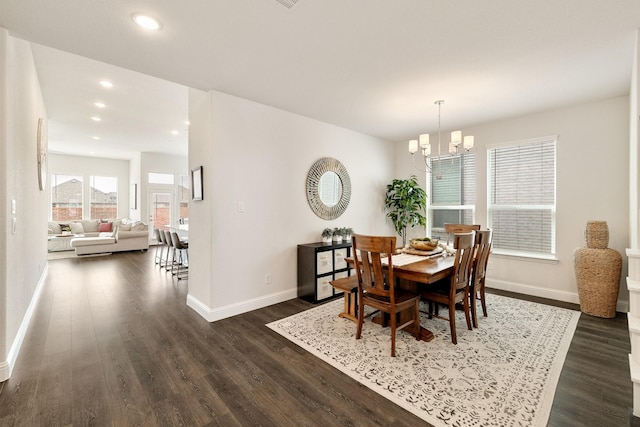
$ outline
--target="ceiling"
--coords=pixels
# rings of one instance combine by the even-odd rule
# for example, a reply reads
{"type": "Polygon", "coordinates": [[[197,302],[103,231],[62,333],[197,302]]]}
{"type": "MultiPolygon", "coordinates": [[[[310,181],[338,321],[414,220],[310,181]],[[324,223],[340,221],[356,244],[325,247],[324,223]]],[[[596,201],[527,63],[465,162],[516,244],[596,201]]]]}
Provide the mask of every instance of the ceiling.
{"type": "Polygon", "coordinates": [[[99,155],[106,146],[126,158],[131,150],[186,153],[187,87],[224,92],[392,141],[403,141],[437,129],[437,108],[433,101],[443,98],[442,129],[452,129],[629,93],[636,30],[640,27],[640,3],[636,0],[547,0],[506,2],[502,0],[460,0],[453,2],[430,0],[193,0],[185,4],[173,0],[104,2],[32,0],[0,0],[0,26],[8,29],[13,36],[37,43],[33,51],[50,122],[50,148],[64,152],[80,149],[99,155]],[[133,24],[131,15],[142,11],[162,22],[162,30],[148,33],[133,24]],[[96,85],[99,79],[110,78],[115,85],[109,92],[96,85]],[[92,103],[101,99],[108,107],[99,112],[92,103]],[[98,124],[90,120],[96,114],[104,117],[98,124]]]}

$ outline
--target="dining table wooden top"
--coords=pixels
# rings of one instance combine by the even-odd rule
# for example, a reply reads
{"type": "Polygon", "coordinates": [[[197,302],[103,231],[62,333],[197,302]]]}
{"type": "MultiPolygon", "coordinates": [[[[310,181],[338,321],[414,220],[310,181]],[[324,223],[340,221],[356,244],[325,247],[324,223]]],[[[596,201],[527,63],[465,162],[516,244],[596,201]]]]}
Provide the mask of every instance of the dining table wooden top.
{"type": "MultiPolygon", "coordinates": [[[[406,264],[400,266],[396,265],[393,266],[393,271],[396,278],[404,279],[423,284],[431,284],[449,276],[452,274],[455,257],[451,256],[423,257],[416,256],[416,261],[406,264]]],[[[354,264],[354,257],[349,257],[344,259],[353,266],[354,264]]]]}

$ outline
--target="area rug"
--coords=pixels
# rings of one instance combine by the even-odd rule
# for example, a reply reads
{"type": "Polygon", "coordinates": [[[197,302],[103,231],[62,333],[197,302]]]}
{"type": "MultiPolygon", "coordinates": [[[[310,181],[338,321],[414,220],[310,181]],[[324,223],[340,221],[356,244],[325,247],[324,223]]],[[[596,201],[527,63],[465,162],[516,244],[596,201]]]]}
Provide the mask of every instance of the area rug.
{"type": "Polygon", "coordinates": [[[448,322],[423,316],[420,324],[435,333],[435,339],[429,342],[417,341],[410,333],[398,332],[395,358],[390,357],[390,331],[366,319],[362,339],[355,340],[356,324],[337,315],[343,308],[342,300],[334,301],[268,324],[271,329],[388,399],[435,426],[543,426],[547,423],[558,379],[581,312],[499,296],[487,294],[488,318],[479,317],[479,328],[469,331],[461,311],[457,317],[458,345],[451,344],[448,322]]]}

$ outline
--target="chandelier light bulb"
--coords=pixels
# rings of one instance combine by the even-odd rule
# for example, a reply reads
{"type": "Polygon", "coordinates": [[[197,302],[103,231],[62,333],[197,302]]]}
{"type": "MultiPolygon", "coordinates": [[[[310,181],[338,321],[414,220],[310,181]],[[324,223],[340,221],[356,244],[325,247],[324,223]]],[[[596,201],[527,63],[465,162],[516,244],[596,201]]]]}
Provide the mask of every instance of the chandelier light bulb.
{"type": "Polygon", "coordinates": [[[416,140],[410,140],[409,143],[409,151],[412,155],[413,154],[417,151],[418,147],[418,141],[416,140]]]}
{"type": "Polygon", "coordinates": [[[463,145],[464,147],[467,151],[474,147],[474,136],[469,135],[464,137],[464,143],[463,145]]]}
{"type": "Polygon", "coordinates": [[[419,136],[420,146],[421,148],[425,149],[430,143],[429,138],[429,134],[422,134],[419,136]]]}
{"type": "Polygon", "coordinates": [[[460,131],[455,131],[451,132],[451,143],[456,147],[460,145],[462,141],[462,132],[460,131]]]}

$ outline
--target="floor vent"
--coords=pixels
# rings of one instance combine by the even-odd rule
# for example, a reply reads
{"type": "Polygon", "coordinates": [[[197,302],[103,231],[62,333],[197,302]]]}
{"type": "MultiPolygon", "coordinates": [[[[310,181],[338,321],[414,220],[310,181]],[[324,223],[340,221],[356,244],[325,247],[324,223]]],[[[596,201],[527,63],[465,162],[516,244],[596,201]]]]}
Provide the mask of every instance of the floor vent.
{"type": "Polygon", "coordinates": [[[301,0],[276,0],[276,1],[289,9],[292,9],[297,4],[301,2],[301,0]]]}

